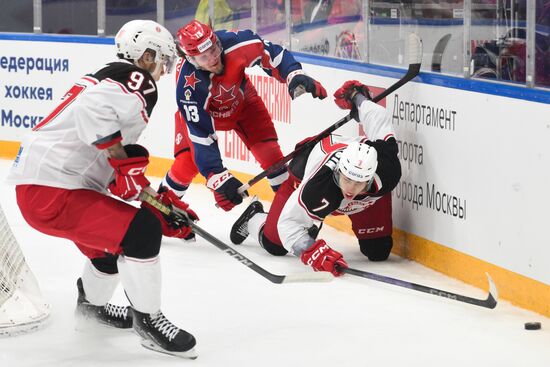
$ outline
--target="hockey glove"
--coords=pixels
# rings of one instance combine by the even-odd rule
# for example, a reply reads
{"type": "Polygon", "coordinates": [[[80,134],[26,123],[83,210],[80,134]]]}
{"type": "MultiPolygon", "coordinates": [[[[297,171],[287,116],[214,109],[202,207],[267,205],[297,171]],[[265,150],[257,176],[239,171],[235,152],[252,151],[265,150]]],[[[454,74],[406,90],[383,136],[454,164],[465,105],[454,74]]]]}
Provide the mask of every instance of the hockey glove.
{"type": "Polygon", "coordinates": [[[346,268],[349,266],[343,258],[343,255],[329,247],[324,240],[321,239],[316,241],[313,245],[302,253],[301,258],[302,262],[306,265],[310,265],[315,271],[326,271],[330,272],[335,276],[339,276],[343,274],[334,267],[337,263],[341,268],[346,268]]]}
{"type": "MultiPolygon", "coordinates": [[[[216,174],[212,173],[208,176],[206,186],[213,191],[217,205],[225,211],[229,211],[234,207],[243,202],[243,196],[238,193],[238,189],[243,185],[242,182],[237,179],[227,170],[226,170],[216,174]]],[[[248,197],[248,193],[246,190],[243,195],[248,197]]]]}
{"type": "Polygon", "coordinates": [[[323,99],[327,97],[327,93],[324,87],[317,81],[305,74],[301,70],[293,72],[289,76],[290,83],[289,81],[288,85],[289,93],[292,99],[294,99],[300,95],[305,92],[311,93],[314,98],[323,99]]]}
{"type": "Polygon", "coordinates": [[[356,80],[351,80],[345,82],[334,94],[334,100],[337,105],[342,109],[346,109],[351,110],[354,106],[353,100],[352,100],[356,93],[359,93],[369,100],[372,100],[372,97],[369,88],[365,85],[356,80]]]}
{"type": "Polygon", "coordinates": [[[192,230],[189,226],[189,220],[196,221],[199,219],[196,213],[191,209],[190,209],[188,204],[180,200],[172,190],[167,190],[160,193],[156,196],[156,200],[171,208],[172,212],[168,215],[163,213],[153,206],[146,202],[142,202],[142,207],[150,210],[160,221],[163,235],[168,237],[185,238],[191,234],[192,230]]]}
{"type": "Polygon", "coordinates": [[[294,148],[296,150],[301,149],[301,147],[305,145],[311,141],[317,138],[318,136],[319,135],[315,135],[303,139],[297,143],[296,144],[294,148]]]}
{"type": "Polygon", "coordinates": [[[135,200],[144,188],[151,184],[145,176],[145,171],[149,162],[148,158],[149,154],[146,148],[140,145],[132,144],[124,147],[128,158],[122,159],[108,158],[108,162],[114,169],[115,176],[113,181],[109,184],[108,188],[111,193],[127,201],[135,200]]]}

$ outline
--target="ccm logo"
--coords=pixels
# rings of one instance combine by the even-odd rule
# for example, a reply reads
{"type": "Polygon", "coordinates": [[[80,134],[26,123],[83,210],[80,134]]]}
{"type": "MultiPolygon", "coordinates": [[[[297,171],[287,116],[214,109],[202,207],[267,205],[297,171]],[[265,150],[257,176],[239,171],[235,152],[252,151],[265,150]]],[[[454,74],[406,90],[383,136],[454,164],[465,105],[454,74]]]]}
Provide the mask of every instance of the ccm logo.
{"type": "Polygon", "coordinates": [[[308,260],[307,263],[307,265],[312,265],[313,262],[324,252],[329,249],[328,245],[325,244],[317,249],[308,260]]]}
{"type": "Polygon", "coordinates": [[[224,173],[215,178],[215,180],[211,183],[213,191],[214,190],[215,190],[225,183],[225,181],[229,179],[231,176],[232,175],[228,172],[224,173]]]}
{"type": "Polygon", "coordinates": [[[137,175],[144,174],[146,170],[146,167],[135,167],[137,168],[132,168],[128,170],[128,175],[132,176],[137,175]]]}
{"type": "Polygon", "coordinates": [[[379,232],[383,232],[385,227],[383,225],[382,227],[364,228],[358,230],[357,233],[360,234],[371,234],[379,232]]]}

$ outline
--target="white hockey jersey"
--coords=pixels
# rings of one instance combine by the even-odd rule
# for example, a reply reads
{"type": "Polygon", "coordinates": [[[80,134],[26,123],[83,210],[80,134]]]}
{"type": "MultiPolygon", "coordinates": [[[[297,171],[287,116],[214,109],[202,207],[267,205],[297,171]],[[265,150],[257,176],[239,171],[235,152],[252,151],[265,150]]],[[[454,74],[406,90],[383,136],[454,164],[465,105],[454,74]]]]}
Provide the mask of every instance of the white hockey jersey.
{"type": "Polygon", "coordinates": [[[310,152],[304,152],[307,163],[300,168],[299,158],[290,164],[290,169],[294,176],[302,180],[299,186],[291,195],[285,204],[279,217],[277,227],[282,243],[286,250],[298,256],[315,241],[309,235],[308,230],[314,225],[319,225],[329,214],[352,214],[365,210],[381,197],[392,190],[397,184],[401,176],[401,166],[397,155],[398,149],[390,117],[385,108],[365,99],[359,104],[358,111],[360,120],[366,136],[358,137],[348,137],[332,135],[324,139],[313,147],[310,152]],[[350,142],[359,140],[374,147],[378,154],[378,165],[372,186],[367,193],[359,195],[352,200],[345,199],[336,181],[334,173],[337,169],[341,153],[350,142]],[[298,169],[292,165],[297,164],[298,169]]]}
{"type": "Polygon", "coordinates": [[[107,161],[107,155],[104,149],[118,142],[124,145],[135,143],[146,126],[150,115],[157,100],[157,85],[149,73],[124,60],[106,64],[96,72],[80,78],[65,95],[58,106],[33,129],[23,140],[18,154],[7,178],[7,182],[17,184],[35,184],[70,189],[90,189],[105,193],[114,171],[107,161]]]}

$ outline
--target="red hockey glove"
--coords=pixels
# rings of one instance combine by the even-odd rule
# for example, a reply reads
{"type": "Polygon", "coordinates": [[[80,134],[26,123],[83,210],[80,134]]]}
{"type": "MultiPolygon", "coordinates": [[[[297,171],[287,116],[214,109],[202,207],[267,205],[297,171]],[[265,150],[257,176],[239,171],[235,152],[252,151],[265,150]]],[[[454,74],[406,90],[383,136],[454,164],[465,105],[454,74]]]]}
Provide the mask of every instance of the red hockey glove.
{"type": "Polygon", "coordinates": [[[334,268],[337,263],[341,268],[346,268],[349,266],[343,258],[343,255],[329,247],[324,240],[320,239],[315,242],[311,247],[302,253],[301,258],[302,262],[306,265],[310,265],[316,271],[326,271],[330,272],[335,276],[339,276],[343,274],[334,268]]]}
{"type": "Polygon", "coordinates": [[[354,106],[352,101],[352,97],[357,93],[359,93],[366,97],[367,99],[372,100],[369,88],[365,85],[356,80],[351,80],[345,82],[334,94],[334,99],[336,104],[342,109],[347,109],[351,110],[354,106]]]}
{"type": "MultiPolygon", "coordinates": [[[[226,170],[216,174],[212,173],[208,176],[206,186],[213,191],[217,205],[225,211],[229,211],[234,207],[243,202],[243,195],[238,193],[238,189],[243,185],[242,182],[237,179],[227,170],[226,170]]],[[[244,196],[248,195],[248,191],[244,191],[244,196]]]]}
{"type": "Polygon", "coordinates": [[[145,171],[149,162],[148,158],[149,154],[145,147],[135,144],[124,146],[128,158],[122,159],[108,158],[109,164],[114,168],[115,174],[114,180],[109,184],[108,188],[111,193],[127,201],[135,200],[143,189],[151,184],[145,176],[145,171]]]}
{"type": "Polygon", "coordinates": [[[165,205],[171,208],[176,212],[182,213],[182,215],[178,215],[173,213],[169,215],[164,214],[153,206],[146,202],[142,202],[142,207],[149,209],[160,221],[163,235],[169,237],[184,238],[188,237],[192,230],[189,226],[188,220],[183,213],[187,213],[189,220],[196,221],[199,219],[196,213],[191,209],[190,209],[188,204],[180,200],[172,190],[166,190],[157,195],[156,199],[165,205]]]}
{"type": "Polygon", "coordinates": [[[306,92],[311,93],[314,98],[323,99],[327,97],[327,93],[324,87],[317,81],[305,74],[300,70],[299,73],[296,71],[294,76],[289,75],[291,78],[288,84],[289,93],[292,99],[294,99],[304,92],[299,93],[299,87],[304,88],[306,92]]]}

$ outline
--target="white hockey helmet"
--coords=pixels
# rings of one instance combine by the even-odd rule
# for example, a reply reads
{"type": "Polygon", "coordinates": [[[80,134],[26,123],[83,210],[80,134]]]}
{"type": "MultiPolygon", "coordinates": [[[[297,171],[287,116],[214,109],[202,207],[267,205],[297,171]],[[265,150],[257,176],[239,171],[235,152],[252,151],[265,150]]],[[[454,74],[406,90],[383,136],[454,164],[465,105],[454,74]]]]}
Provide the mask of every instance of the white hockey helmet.
{"type": "Polygon", "coordinates": [[[375,148],[369,145],[354,141],[347,146],[342,152],[340,158],[338,166],[340,173],[349,179],[359,182],[370,182],[374,176],[378,165],[377,152],[375,148]]]}
{"type": "Polygon", "coordinates": [[[151,50],[156,52],[155,63],[163,62],[167,73],[171,72],[175,63],[176,57],[176,47],[174,39],[168,30],[160,24],[150,20],[132,20],[123,25],[116,35],[115,42],[119,57],[135,61],[139,59],[146,50],[151,50]]]}

